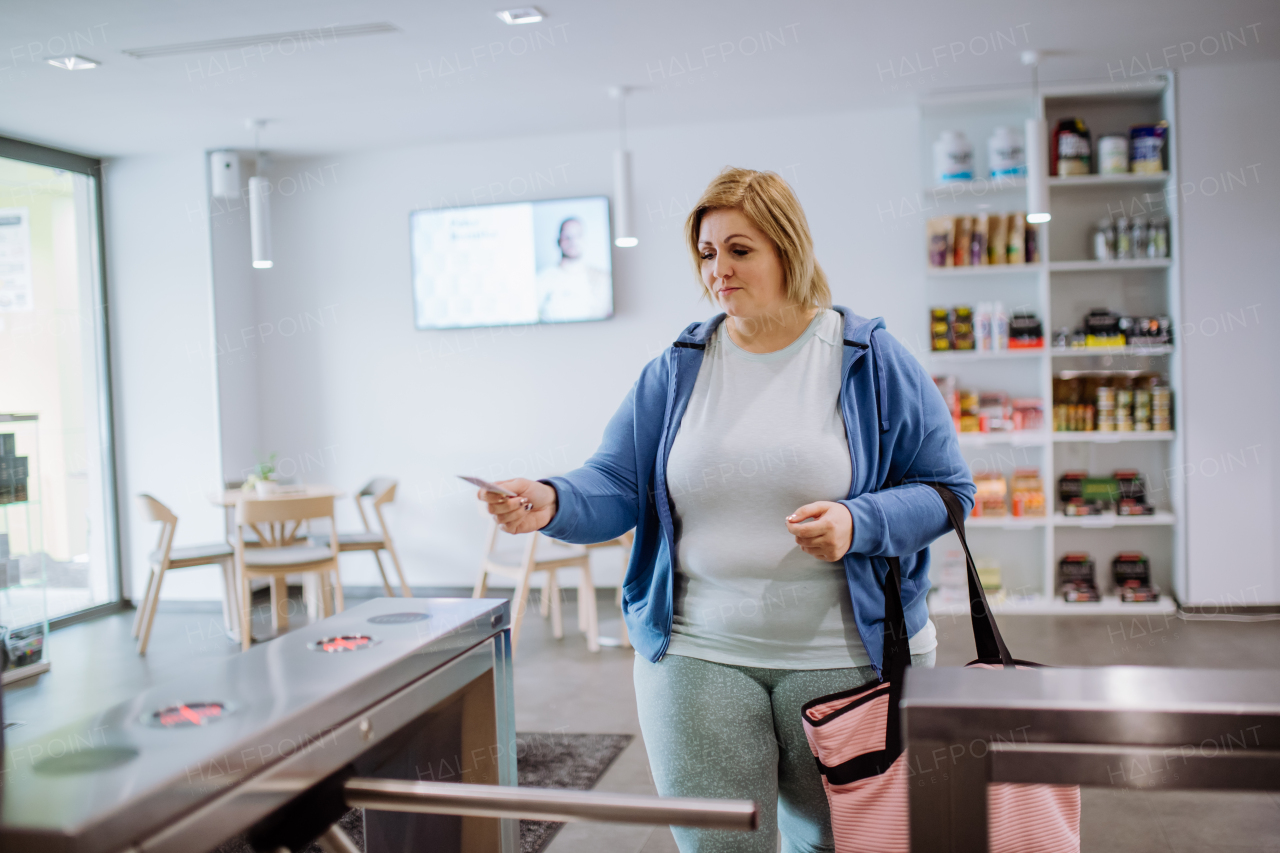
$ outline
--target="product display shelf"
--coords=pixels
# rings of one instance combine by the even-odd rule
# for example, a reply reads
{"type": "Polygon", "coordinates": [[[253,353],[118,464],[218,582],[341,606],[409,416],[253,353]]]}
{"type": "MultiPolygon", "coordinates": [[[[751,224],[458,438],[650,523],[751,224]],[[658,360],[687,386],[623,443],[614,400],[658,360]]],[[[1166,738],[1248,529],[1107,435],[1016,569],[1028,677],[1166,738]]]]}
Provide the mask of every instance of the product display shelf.
{"type": "Polygon", "coordinates": [[[0,639],[9,650],[9,668],[0,673],[0,683],[7,684],[42,674],[50,669],[45,643],[48,633],[48,612],[46,591],[47,571],[44,551],[41,506],[39,436],[39,418],[33,414],[0,414],[0,434],[14,434],[16,456],[28,459],[27,500],[0,504],[0,534],[5,535],[8,552],[0,566],[0,639]],[[24,564],[27,571],[16,571],[17,577],[10,576],[9,570],[24,564]]]}
{"type": "Polygon", "coordinates": [[[1049,431],[1037,429],[991,432],[965,432],[957,433],[958,444],[962,447],[978,447],[1001,446],[1025,447],[1045,445],[1049,438],[1049,431]]]}
{"type": "Polygon", "coordinates": [[[935,184],[930,191],[938,199],[949,195],[953,198],[969,195],[979,197],[989,193],[1003,193],[1015,191],[1026,191],[1026,179],[1021,177],[990,177],[967,180],[961,180],[951,181],[935,184]]]}
{"type": "Polygon", "coordinates": [[[1038,348],[987,350],[953,350],[929,351],[929,357],[935,360],[947,362],[954,361],[963,362],[985,360],[1003,360],[1040,357],[1048,350],[1042,347],[1038,348]]]}
{"type": "Polygon", "coordinates": [[[1048,612],[1055,614],[1074,613],[1081,615],[1100,615],[1170,613],[1176,612],[1176,604],[1165,589],[1158,600],[1154,602],[1121,602],[1119,595],[1114,593],[1104,593],[1100,602],[1070,602],[1063,600],[1060,596],[1056,596],[1047,603],[1048,612]]]}
{"type": "Polygon", "coordinates": [[[1171,258],[1138,258],[1136,259],[1109,260],[1105,261],[1087,260],[1049,261],[1048,268],[1050,272],[1111,272],[1129,270],[1168,269],[1172,263],[1171,258]]]}
{"type": "MultiPolygon", "coordinates": [[[[988,600],[992,611],[996,615],[1027,615],[1031,616],[1060,615],[1106,616],[1129,615],[1172,614],[1176,612],[1176,603],[1165,591],[1156,602],[1122,602],[1117,594],[1104,594],[1099,602],[1068,602],[1059,597],[1036,596],[1011,599],[988,600]]],[[[963,617],[969,615],[968,603],[961,602],[943,604],[931,598],[929,602],[930,615],[934,617],[945,616],[963,617]]]]}
{"type": "Polygon", "coordinates": [[[1053,347],[1050,351],[1051,355],[1055,357],[1125,356],[1162,356],[1171,355],[1174,351],[1174,345],[1161,345],[1145,346],[1137,345],[1131,346],[1097,347],[1053,347]]]}
{"type": "MultiPolygon", "coordinates": [[[[1163,173],[1073,176],[1049,179],[1051,221],[1040,228],[1041,262],[1032,264],[934,268],[924,259],[925,280],[941,290],[928,294],[932,305],[966,304],[987,298],[992,287],[1018,287],[1043,320],[1047,343],[1056,328],[1078,324],[1080,316],[1053,316],[1054,287],[1065,297],[1081,288],[1098,288],[1090,273],[1113,274],[1136,270],[1146,274],[1125,287],[1163,288],[1165,308],[1176,330],[1180,317],[1178,201],[1163,188],[1177,185],[1177,130],[1173,74],[1166,74],[1158,80],[1118,92],[1113,87],[1063,86],[1041,97],[1051,136],[1058,116],[1079,115],[1099,134],[1158,119],[1169,120],[1169,170],[1163,173]],[[1098,262],[1053,253],[1056,241],[1070,247],[1082,244],[1099,194],[1109,189],[1146,193],[1143,199],[1162,198],[1170,230],[1170,258],[1098,262]],[[970,295],[970,283],[983,291],[970,295]]],[[[993,551],[1007,567],[1039,565],[1039,594],[993,601],[994,612],[1033,615],[1101,615],[1171,613],[1176,611],[1175,593],[1185,588],[1185,484],[1178,483],[1169,496],[1172,509],[1143,517],[1104,516],[1068,518],[1059,514],[1043,519],[991,517],[969,519],[969,526],[995,537],[993,551]],[[1171,538],[1172,565],[1157,567],[1155,582],[1163,589],[1160,601],[1123,604],[1111,590],[1108,568],[1118,534],[1105,532],[1129,528],[1171,538]],[[1090,550],[1098,565],[1097,582],[1104,591],[1102,602],[1083,604],[1064,602],[1057,593],[1057,563],[1063,550],[1081,550],[1081,538],[1100,537],[1090,550]]],[[[1173,390],[1174,424],[1181,423],[1185,400],[1181,391],[1181,353],[1173,346],[1128,346],[1101,348],[1057,348],[1001,352],[930,352],[927,363],[935,374],[951,373],[981,389],[983,380],[966,376],[964,364],[990,364],[992,359],[1009,359],[1001,369],[1023,377],[1021,385],[1035,384],[1046,405],[1045,417],[1051,424],[1053,381],[1063,358],[1081,370],[1092,364],[1108,369],[1107,357],[1162,357],[1161,366],[1173,390]]],[[[1072,452],[1071,446],[1137,442],[1158,456],[1160,468],[1175,469],[1183,456],[1183,442],[1178,432],[1045,432],[1013,433],[960,433],[957,440],[965,454],[994,455],[1007,475],[1009,467],[1039,466],[1051,509],[1055,501],[1057,469],[1055,458],[1072,452]]],[[[1010,106],[1016,99],[1012,89],[987,101],[977,95],[921,98],[922,162],[928,171],[933,143],[943,129],[964,129],[978,149],[993,125],[1022,123],[1010,106]]],[[[957,213],[1025,209],[1026,202],[1010,190],[1024,186],[1023,182],[982,199],[983,180],[951,192],[949,200],[957,213]]],[[[1137,311],[1147,300],[1131,306],[1124,301],[1127,291],[1115,287],[1113,310],[1137,311]]],[[[967,614],[967,604],[934,612],[967,614]]],[[[1035,113],[1036,102],[1026,97],[1024,117],[1035,113]]]]}
{"type": "Polygon", "coordinates": [[[999,275],[1027,275],[1041,272],[1045,266],[1042,262],[1029,264],[993,264],[973,266],[928,267],[927,272],[929,276],[942,278],[999,275]]]}
{"type": "Polygon", "coordinates": [[[1048,520],[1044,517],[1032,517],[1028,516],[1018,517],[1008,515],[1006,516],[994,516],[970,517],[966,522],[966,528],[989,528],[1009,530],[1018,530],[1042,528],[1048,524],[1048,520]]]}
{"type": "Polygon", "coordinates": [[[1090,516],[1067,516],[1059,513],[1054,516],[1053,523],[1055,527],[1089,528],[1106,529],[1117,527],[1169,526],[1176,524],[1176,517],[1172,512],[1158,511],[1153,514],[1141,516],[1122,516],[1112,512],[1090,516]]]}
{"type": "MultiPolygon", "coordinates": [[[[997,616],[1008,615],[1044,615],[1053,612],[1052,604],[1041,595],[1023,597],[1015,599],[1006,599],[988,592],[988,604],[992,613],[997,616]]],[[[935,592],[929,599],[928,604],[931,617],[948,617],[967,618],[971,610],[967,601],[955,601],[943,603],[935,592]]]]}
{"type": "Polygon", "coordinates": [[[1096,174],[1064,177],[1050,177],[1048,181],[1049,188],[1097,187],[1120,186],[1156,186],[1165,184],[1169,179],[1169,171],[1153,173],[1096,174]]]}
{"type": "Polygon", "coordinates": [[[1145,431],[1129,432],[1075,431],[1054,431],[1053,436],[1054,443],[1087,443],[1108,444],[1126,442],[1141,442],[1174,441],[1176,437],[1176,431],[1145,431]]]}

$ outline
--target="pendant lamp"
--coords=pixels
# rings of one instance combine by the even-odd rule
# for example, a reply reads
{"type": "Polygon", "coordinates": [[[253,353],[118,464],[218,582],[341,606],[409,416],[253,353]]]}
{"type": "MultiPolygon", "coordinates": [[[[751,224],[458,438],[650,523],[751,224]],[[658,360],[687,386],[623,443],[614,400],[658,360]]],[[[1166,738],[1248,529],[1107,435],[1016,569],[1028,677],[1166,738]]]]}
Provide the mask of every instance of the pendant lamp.
{"type": "Polygon", "coordinates": [[[256,159],[255,170],[258,174],[248,179],[249,201],[249,211],[252,263],[254,269],[268,269],[273,268],[269,195],[271,188],[269,181],[260,173],[265,170],[266,160],[259,147],[259,133],[266,123],[265,119],[249,120],[248,124],[254,132],[254,144],[256,159]]]}
{"type": "Polygon", "coordinates": [[[610,89],[609,95],[619,101],[619,147],[614,153],[613,171],[614,185],[614,245],[620,248],[629,248],[638,245],[638,238],[634,235],[632,218],[631,181],[631,157],[626,145],[625,109],[626,87],[618,86],[610,89]]]}
{"type": "Polygon", "coordinates": [[[1048,179],[1048,137],[1043,102],[1038,91],[1038,64],[1041,54],[1036,50],[1026,50],[1021,55],[1023,64],[1031,66],[1032,76],[1032,94],[1037,116],[1025,120],[1024,149],[1026,153],[1027,221],[1031,223],[1045,223],[1050,221],[1048,179]]]}
{"type": "Polygon", "coordinates": [[[268,195],[270,191],[270,185],[265,177],[255,176],[248,179],[249,199],[249,213],[251,237],[252,264],[255,269],[268,269],[273,267],[270,222],[270,208],[268,195]]]}

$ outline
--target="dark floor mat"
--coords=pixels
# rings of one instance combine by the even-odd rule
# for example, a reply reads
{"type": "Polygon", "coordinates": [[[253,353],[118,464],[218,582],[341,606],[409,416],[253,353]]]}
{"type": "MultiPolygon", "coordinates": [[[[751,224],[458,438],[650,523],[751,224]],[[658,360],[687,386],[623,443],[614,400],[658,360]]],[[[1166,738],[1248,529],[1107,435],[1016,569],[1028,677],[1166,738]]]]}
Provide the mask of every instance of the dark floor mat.
{"type": "MultiPolygon", "coordinates": [[[[606,734],[518,733],[517,767],[519,786],[588,790],[593,788],[611,764],[632,740],[632,735],[606,734]]],[[[544,849],[564,823],[522,820],[520,827],[521,853],[538,853],[544,849]]]]}

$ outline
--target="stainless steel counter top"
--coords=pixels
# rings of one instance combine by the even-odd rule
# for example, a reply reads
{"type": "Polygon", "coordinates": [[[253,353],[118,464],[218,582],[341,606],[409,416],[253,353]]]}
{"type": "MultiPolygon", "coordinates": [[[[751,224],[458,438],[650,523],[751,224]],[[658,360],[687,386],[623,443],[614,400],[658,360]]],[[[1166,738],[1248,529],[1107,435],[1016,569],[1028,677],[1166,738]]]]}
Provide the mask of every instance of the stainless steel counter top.
{"type": "Polygon", "coordinates": [[[146,836],[304,748],[324,747],[325,737],[372,706],[480,644],[509,626],[509,602],[491,599],[377,599],[151,689],[120,705],[38,738],[6,744],[0,834],[3,848],[110,852],[146,836]],[[339,642],[333,652],[315,648],[318,642],[336,636],[362,636],[370,639],[339,642]]]}
{"type": "Polygon", "coordinates": [[[1011,671],[970,668],[911,669],[908,675],[902,704],[921,708],[933,706],[955,707],[1044,708],[1118,712],[1184,712],[1224,714],[1265,711],[1280,713],[1280,671],[1186,669],[1158,667],[1113,666],[1093,668],[1036,668],[1011,671]]]}
{"type": "Polygon", "coordinates": [[[1008,671],[976,668],[941,668],[908,671],[902,704],[908,740],[974,737],[984,734],[1007,737],[1015,729],[1021,737],[1040,742],[1126,744],[1179,744],[1223,736],[1226,731],[1258,725],[1256,747],[1280,748],[1280,674],[1274,671],[1218,670],[1119,666],[1092,668],[1039,668],[1008,671]]]}
{"type": "Polygon", "coordinates": [[[910,773],[911,849],[919,852],[988,850],[988,787],[990,783],[1088,785],[1104,789],[1198,789],[1273,791],[1280,789],[1280,671],[1218,670],[1123,666],[1090,668],[1040,668],[1017,670],[966,668],[909,669],[901,704],[910,773]]]}

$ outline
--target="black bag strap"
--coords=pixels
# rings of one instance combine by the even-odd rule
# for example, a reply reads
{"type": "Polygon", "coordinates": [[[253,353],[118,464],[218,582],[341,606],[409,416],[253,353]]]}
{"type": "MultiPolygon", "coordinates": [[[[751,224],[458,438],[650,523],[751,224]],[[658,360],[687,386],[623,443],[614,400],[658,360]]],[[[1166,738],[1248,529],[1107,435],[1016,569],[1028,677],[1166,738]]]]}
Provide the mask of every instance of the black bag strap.
{"type": "Polygon", "coordinates": [[[956,495],[947,487],[937,483],[924,483],[936,490],[943,502],[951,525],[955,531],[965,554],[969,597],[971,622],[978,660],[998,660],[1007,668],[1014,668],[1014,661],[1004,641],[991,611],[966,539],[963,509],[956,495]]]}
{"type": "Polygon", "coordinates": [[[898,710],[905,678],[906,669],[910,666],[910,646],[901,594],[901,568],[898,556],[886,558],[888,567],[884,588],[885,596],[885,616],[883,628],[884,659],[882,664],[881,681],[889,681],[889,712],[887,721],[884,754],[885,762],[882,773],[904,750],[901,729],[901,715],[898,710]]]}

